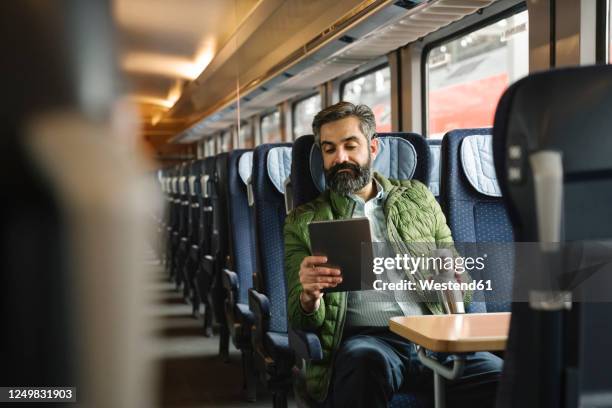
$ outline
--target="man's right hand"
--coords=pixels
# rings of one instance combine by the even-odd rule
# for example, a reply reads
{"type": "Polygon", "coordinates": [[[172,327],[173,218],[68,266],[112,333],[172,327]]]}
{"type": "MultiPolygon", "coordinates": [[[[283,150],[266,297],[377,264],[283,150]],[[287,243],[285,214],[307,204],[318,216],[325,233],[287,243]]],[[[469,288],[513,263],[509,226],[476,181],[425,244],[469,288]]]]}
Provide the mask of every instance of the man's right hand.
{"type": "Polygon", "coordinates": [[[320,303],[320,299],[323,295],[322,289],[327,288],[333,288],[342,282],[341,270],[318,265],[326,263],[328,259],[324,256],[306,256],[300,265],[299,277],[303,290],[300,296],[300,302],[303,310],[307,313],[311,313],[318,309],[320,303]]]}

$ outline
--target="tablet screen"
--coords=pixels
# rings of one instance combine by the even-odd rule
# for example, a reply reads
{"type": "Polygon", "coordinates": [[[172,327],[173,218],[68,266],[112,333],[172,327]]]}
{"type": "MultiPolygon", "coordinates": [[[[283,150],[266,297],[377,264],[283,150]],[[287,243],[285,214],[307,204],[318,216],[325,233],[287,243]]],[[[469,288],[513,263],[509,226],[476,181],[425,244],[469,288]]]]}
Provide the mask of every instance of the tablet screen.
{"type": "Polygon", "coordinates": [[[333,288],[326,288],[323,292],[333,292],[356,291],[367,288],[372,288],[372,283],[374,276],[371,272],[373,255],[369,220],[365,218],[350,218],[352,219],[313,222],[309,224],[309,229],[312,254],[326,256],[328,260],[326,266],[337,268],[341,270],[343,282],[333,288]]]}

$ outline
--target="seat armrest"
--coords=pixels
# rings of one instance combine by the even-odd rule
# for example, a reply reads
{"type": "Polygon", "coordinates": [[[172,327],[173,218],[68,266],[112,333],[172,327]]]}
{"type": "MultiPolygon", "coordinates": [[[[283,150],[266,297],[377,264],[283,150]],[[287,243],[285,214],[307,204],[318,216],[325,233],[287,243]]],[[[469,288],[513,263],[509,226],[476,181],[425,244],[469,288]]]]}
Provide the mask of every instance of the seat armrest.
{"type": "Polygon", "coordinates": [[[227,299],[229,305],[235,305],[238,294],[239,286],[239,282],[238,275],[234,272],[228,269],[222,269],[222,284],[225,290],[227,295],[226,299],[227,299]]]}
{"type": "Polygon", "coordinates": [[[211,255],[205,255],[201,261],[202,269],[207,276],[214,277],[216,268],[215,265],[215,260],[213,256],[211,255]]]}
{"type": "Polygon", "coordinates": [[[254,316],[248,306],[248,305],[237,303],[235,305],[235,313],[237,317],[239,322],[250,329],[253,324],[254,316]]]}
{"type": "Polygon", "coordinates": [[[270,318],[271,318],[269,301],[266,295],[264,295],[251,288],[248,293],[249,299],[249,306],[254,318],[254,324],[253,328],[254,332],[252,337],[254,344],[263,345],[264,334],[269,331],[270,318]]]}
{"type": "Polygon", "coordinates": [[[288,334],[290,347],[295,353],[296,357],[306,360],[313,361],[321,361],[323,358],[322,346],[318,337],[315,333],[289,328],[288,334]]]}
{"type": "Polygon", "coordinates": [[[238,290],[239,281],[236,273],[226,268],[223,271],[222,278],[223,286],[226,290],[234,292],[238,290]]]}

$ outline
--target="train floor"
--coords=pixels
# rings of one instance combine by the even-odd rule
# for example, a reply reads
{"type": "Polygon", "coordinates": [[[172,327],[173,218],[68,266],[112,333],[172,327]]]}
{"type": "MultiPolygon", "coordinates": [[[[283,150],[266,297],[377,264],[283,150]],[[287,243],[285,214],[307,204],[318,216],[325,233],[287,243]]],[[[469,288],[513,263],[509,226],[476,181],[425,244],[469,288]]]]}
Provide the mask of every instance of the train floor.
{"type": "MultiPolygon", "coordinates": [[[[272,396],[259,386],[257,402],[246,402],[242,396],[242,377],[240,352],[230,345],[230,361],[226,364],[218,355],[219,338],[217,334],[209,338],[203,336],[202,321],[193,317],[191,313],[191,306],[185,303],[173,284],[168,281],[163,272],[163,268],[158,261],[148,256],[155,279],[149,284],[151,292],[149,310],[154,321],[155,337],[154,356],[158,369],[158,384],[157,389],[160,406],[172,408],[221,407],[272,407],[272,396]]],[[[296,407],[290,396],[289,407],[296,407]]]]}

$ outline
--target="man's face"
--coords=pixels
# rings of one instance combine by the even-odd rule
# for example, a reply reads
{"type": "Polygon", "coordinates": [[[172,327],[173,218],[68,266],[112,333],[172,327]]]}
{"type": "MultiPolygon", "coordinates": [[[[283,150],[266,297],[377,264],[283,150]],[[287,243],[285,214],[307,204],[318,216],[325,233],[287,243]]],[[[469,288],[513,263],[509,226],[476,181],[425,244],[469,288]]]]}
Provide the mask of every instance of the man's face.
{"type": "Polygon", "coordinates": [[[327,186],[333,191],[342,194],[356,193],[365,187],[371,180],[371,164],[378,151],[378,142],[375,138],[368,143],[366,136],[361,132],[358,119],[354,117],[348,117],[343,119],[324,124],[320,130],[320,140],[327,186]]]}

